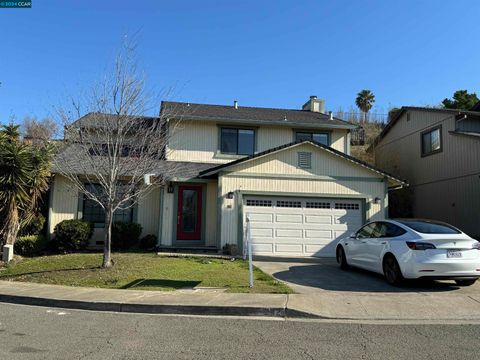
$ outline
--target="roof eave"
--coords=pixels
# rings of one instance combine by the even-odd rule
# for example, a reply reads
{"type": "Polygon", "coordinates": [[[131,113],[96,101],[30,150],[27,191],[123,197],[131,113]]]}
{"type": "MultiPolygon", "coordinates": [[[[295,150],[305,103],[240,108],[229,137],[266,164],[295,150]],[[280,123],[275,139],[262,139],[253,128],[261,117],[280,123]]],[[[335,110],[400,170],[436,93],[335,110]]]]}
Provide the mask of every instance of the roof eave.
{"type": "Polygon", "coordinates": [[[357,125],[348,123],[344,124],[330,124],[326,121],[318,124],[295,122],[287,120],[270,121],[270,120],[238,119],[228,119],[223,117],[219,117],[187,116],[173,116],[169,119],[176,119],[184,121],[193,120],[209,121],[214,122],[238,124],[261,125],[285,126],[294,128],[315,129],[323,129],[327,128],[336,129],[355,129],[359,127],[357,125]]]}

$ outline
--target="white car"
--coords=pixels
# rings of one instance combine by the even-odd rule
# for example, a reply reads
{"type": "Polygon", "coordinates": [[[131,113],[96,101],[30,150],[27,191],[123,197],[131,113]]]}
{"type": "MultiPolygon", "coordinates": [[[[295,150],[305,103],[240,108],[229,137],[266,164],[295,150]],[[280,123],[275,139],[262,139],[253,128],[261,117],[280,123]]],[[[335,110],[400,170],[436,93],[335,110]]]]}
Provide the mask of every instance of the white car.
{"type": "Polygon", "coordinates": [[[466,286],[473,285],[480,276],[480,243],[449,224],[430,220],[412,219],[399,219],[372,222],[368,223],[350,236],[339,241],[336,250],[337,261],[342,269],[347,269],[350,265],[383,274],[390,284],[395,285],[400,284],[403,279],[418,279],[422,278],[455,280],[458,286],[466,286]]]}

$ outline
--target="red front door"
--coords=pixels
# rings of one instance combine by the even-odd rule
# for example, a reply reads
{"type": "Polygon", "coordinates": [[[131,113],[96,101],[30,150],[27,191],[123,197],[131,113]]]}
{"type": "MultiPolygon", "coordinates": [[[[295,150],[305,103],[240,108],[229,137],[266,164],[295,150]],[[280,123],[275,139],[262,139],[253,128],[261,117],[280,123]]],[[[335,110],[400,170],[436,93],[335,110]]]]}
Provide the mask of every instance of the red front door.
{"type": "Polygon", "coordinates": [[[178,195],[177,229],[177,240],[201,240],[201,230],[202,216],[201,212],[202,208],[202,190],[201,186],[179,186],[178,195]]]}

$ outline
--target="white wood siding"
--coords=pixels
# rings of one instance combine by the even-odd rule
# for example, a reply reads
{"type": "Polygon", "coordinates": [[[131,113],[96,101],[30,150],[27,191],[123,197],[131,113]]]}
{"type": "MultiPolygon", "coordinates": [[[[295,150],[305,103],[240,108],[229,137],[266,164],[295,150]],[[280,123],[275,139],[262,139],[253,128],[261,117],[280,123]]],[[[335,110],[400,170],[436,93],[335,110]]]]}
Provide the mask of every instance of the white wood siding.
{"type": "Polygon", "coordinates": [[[162,226],[160,240],[161,245],[170,246],[174,243],[172,241],[173,237],[174,230],[173,226],[174,218],[174,193],[168,193],[166,187],[164,190],[163,208],[162,215],[162,226]]]}
{"type": "MultiPolygon", "coordinates": [[[[171,133],[167,153],[168,160],[199,162],[220,163],[224,163],[229,162],[235,159],[218,153],[219,127],[215,122],[199,121],[187,121],[179,122],[171,120],[171,133]]],[[[283,145],[294,141],[294,129],[287,127],[281,127],[270,126],[266,127],[257,127],[256,136],[257,152],[259,152],[283,145]]],[[[345,152],[345,143],[347,135],[347,130],[333,130],[331,133],[331,146],[340,152],[345,152]]]]}
{"type": "Polygon", "coordinates": [[[150,234],[157,236],[158,232],[159,223],[160,199],[160,188],[157,188],[149,193],[138,202],[137,218],[137,222],[142,226],[142,236],[150,234]]]}
{"type": "Polygon", "coordinates": [[[205,246],[217,246],[217,239],[216,235],[217,229],[217,182],[212,182],[207,184],[206,193],[206,212],[202,215],[206,217],[205,222],[206,229],[205,230],[205,246]]]}
{"type": "Polygon", "coordinates": [[[347,176],[356,177],[379,178],[378,174],[359,165],[355,165],[349,161],[327,152],[312,145],[307,144],[303,144],[291,148],[286,151],[280,151],[274,155],[274,158],[267,156],[245,162],[229,168],[229,171],[240,173],[262,173],[299,176],[297,175],[308,176],[347,176]],[[303,169],[298,167],[298,152],[308,152],[312,153],[312,165],[311,169],[303,169]]]}
{"type": "MultiPolygon", "coordinates": [[[[78,216],[78,190],[74,188],[66,178],[56,174],[52,191],[54,191],[51,198],[49,227],[48,231],[50,236],[53,234],[54,226],[64,220],[76,219],[78,216]]],[[[137,222],[143,227],[142,236],[149,234],[157,235],[158,231],[158,225],[160,206],[160,190],[156,189],[150,193],[144,198],[139,201],[137,213],[137,222]]],[[[92,246],[97,241],[103,240],[103,229],[95,228],[91,242],[92,246]]]]}
{"type": "Polygon", "coordinates": [[[78,198],[78,191],[69,184],[69,180],[62,176],[57,174],[54,179],[53,189],[51,189],[52,193],[49,215],[49,227],[48,231],[50,237],[53,233],[54,229],[57,224],[64,220],[69,220],[77,218],[78,198]]]}
{"type": "Polygon", "coordinates": [[[478,224],[478,216],[480,212],[480,198],[479,194],[480,182],[480,143],[479,138],[453,134],[449,132],[455,130],[455,123],[454,114],[438,112],[416,111],[409,111],[408,122],[406,113],[401,117],[375,148],[375,155],[376,165],[385,170],[408,180],[410,184],[410,188],[414,195],[412,206],[413,216],[436,219],[450,222],[473,236],[480,236],[480,228],[478,224]],[[421,157],[421,132],[438,125],[442,125],[442,152],[425,157],[421,157]]]}

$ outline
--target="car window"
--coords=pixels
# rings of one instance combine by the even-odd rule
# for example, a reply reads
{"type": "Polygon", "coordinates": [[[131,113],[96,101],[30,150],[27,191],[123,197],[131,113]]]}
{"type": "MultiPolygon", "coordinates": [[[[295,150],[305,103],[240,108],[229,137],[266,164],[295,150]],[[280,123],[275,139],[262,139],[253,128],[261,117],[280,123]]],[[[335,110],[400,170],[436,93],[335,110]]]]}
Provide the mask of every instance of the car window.
{"type": "Polygon", "coordinates": [[[372,237],[381,238],[388,238],[397,237],[402,235],[406,233],[406,231],[400,227],[394,224],[386,222],[377,222],[376,225],[372,234],[372,237]]]}
{"type": "Polygon", "coordinates": [[[363,227],[356,233],[356,237],[361,239],[362,238],[370,238],[374,229],[375,223],[370,223],[372,224],[368,224],[363,227]]]}
{"type": "Polygon", "coordinates": [[[441,223],[437,222],[422,220],[396,220],[406,226],[407,226],[416,231],[421,233],[432,234],[458,234],[461,232],[449,224],[441,223]]]}

